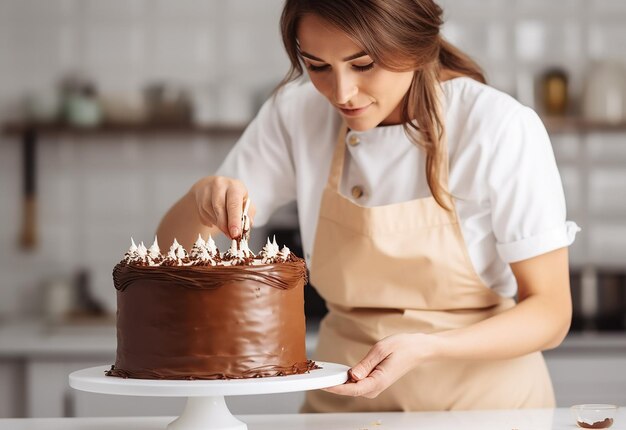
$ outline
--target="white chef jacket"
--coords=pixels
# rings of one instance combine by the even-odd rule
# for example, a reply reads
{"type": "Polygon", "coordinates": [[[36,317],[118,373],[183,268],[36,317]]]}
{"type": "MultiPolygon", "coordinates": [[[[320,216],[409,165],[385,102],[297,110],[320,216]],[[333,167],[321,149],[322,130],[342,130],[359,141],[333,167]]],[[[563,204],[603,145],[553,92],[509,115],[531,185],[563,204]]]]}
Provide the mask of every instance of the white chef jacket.
{"type": "MultiPolygon", "coordinates": [[[[505,297],[513,297],[518,289],[509,263],[526,259],[572,244],[579,227],[565,220],[566,209],[562,185],[547,132],[535,112],[504,93],[465,76],[441,83],[445,97],[445,120],[449,157],[449,190],[454,197],[462,232],[474,268],[484,283],[505,297]]],[[[296,199],[305,260],[310,264],[323,188],[326,183],[341,121],[340,115],[309,81],[290,84],[265,103],[219,169],[217,175],[241,179],[257,209],[255,225],[263,225],[278,207],[296,199]]],[[[425,170],[425,153],[408,139],[401,125],[377,127],[363,132],[351,131],[346,136],[346,162],[341,187],[342,194],[363,206],[379,206],[430,196],[425,170]],[[355,200],[350,191],[356,185],[364,190],[363,196],[355,200]]]]}

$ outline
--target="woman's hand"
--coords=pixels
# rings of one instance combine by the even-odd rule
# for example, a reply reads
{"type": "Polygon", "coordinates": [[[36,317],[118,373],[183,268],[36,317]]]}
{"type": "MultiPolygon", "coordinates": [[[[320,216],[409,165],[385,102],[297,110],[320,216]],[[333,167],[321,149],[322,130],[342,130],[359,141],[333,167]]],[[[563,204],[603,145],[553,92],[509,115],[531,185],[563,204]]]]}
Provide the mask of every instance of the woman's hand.
{"type": "MultiPolygon", "coordinates": [[[[213,176],[209,176],[201,179],[192,186],[190,192],[193,196],[197,209],[200,220],[206,226],[216,226],[229,237],[236,238],[241,235],[241,224],[244,201],[248,198],[248,190],[241,181],[225,177],[213,176]]],[[[248,215],[252,224],[256,209],[252,201],[248,211],[248,215]]]]}
{"type": "Polygon", "coordinates": [[[414,334],[398,334],[390,336],[376,343],[364,358],[350,370],[351,380],[344,384],[324,389],[329,392],[342,395],[355,396],[362,396],[368,398],[374,398],[405,374],[424,362],[435,357],[437,337],[426,334],[418,333],[414,334]]]}

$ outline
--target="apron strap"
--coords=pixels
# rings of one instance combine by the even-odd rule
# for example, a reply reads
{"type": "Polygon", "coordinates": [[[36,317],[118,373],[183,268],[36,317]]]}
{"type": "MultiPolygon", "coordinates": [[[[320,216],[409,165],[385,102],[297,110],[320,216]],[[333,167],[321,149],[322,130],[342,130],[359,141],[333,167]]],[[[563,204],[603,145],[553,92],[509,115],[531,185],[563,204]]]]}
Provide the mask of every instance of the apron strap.
{"type": "Polygon", "coordinates": [[[327,186],[339,193],[339,186],[342,177],[345,158],[345,141],[348,129],[346,122],[342,121],[339,132],[337,136],[337,140],[331,164],[327,186]]]}

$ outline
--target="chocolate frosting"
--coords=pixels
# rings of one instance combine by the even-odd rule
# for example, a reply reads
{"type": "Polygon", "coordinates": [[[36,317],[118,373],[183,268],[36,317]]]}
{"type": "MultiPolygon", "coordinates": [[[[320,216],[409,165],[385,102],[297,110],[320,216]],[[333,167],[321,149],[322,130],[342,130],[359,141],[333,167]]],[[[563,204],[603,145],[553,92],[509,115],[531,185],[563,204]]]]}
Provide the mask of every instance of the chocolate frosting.
{"type": "Polygon", "coordinates": [[[113,275],[117,296],[117,350],[116,363],[106,375],[128,378],[157,379],[222,379],[276,376],[303,373],[317,367],[306,359],[304,304],[303,288],[306,281],[306,267],[303,260],[294,256],[294,261],[265,265],[243,266],[156,266],[140,266],[121,263],[114,268],[113,275]]]}

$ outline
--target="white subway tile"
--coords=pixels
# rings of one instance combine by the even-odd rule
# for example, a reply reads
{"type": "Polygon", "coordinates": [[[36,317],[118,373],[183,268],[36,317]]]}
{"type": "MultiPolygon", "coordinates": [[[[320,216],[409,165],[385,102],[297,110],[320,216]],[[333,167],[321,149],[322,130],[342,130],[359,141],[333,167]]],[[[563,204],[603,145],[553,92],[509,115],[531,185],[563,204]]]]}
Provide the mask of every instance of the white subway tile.
{"type": "Polygon", "coordinates": [[[590,262],[604,266],[617,266],[623,268],[626,263],[626,235],[626,225],[613,223],[597,223],[588,226],[589,248],[589,256],[590,262]]]}
{"type": "Polygon", "coordinates": [[[104,23],[90,22],[85,31],[83,49],[84,50],[85,66],[92,73],[100,68],[104,68],[110,71],[117,69],[116,74],[124,75],[140,67],[142,56],[145,30],[133,23],[104,23]]]}
{"type": "Polygon", "coordinates": [[[624,48],[626,45],[626,28],[623,17],[620,22],[610,23],[604,22],[600,20],[594,22],[590,25],[589,32],[588,48],[591,59],[619,59],[626,60],[626,52],[624,48]]]}
{"type": "Polygon", "coordinates": [[[118,23],[123,21],[132,22],[141,18],[147,1],[141,0],[80,0],[84,3],[81,5],[85,10],[85,17],[91,21],[102,21],[112,23],[118,23]]]}
{"type": "Polygon", "coordinates": [[[187,136],[179,135],[169,135],[171,136],[156,137],[144,145],[144,166],[149,170],[147,171],[165,169],[157,173],[165,175],[197,166],[205,165],[211,155],[211,149],[208,141],[204,141],[206,148],[201,150],[202,140],[195,140],[187,136]]]}
{"type": "Polygon", "coordinates": [[[615,133],[613,134],[593,134],[589,136],[586,147],[587,153],[591,160],[595,161],[618,162],[623,162],[626,167],[626,134],[622,133],[615,133]]]}
{"type": "Polygon", "coordinates": [[[590,193],[589,197],[590,209],[593,214],[600,215],[614,212],[623,213],[626,217],[626,170],[616,167],[595,170],[590,173],[590,179],[589,183],[590,193]]]}
{"type": "Polygon", "coordinates": [[[515,42],[517,54],[521,60],[528,61],[543,62],[548,66],[558,63],[565,63],[573,60],[578,61],[586,52],[586,47],[583,38],[584,29],[582,24],[573,20],[550,20],[530,19],[521,21],[516,26],[515,42]]]}
{"type": "Polygon", "coordinates": [[[8,50],[3,52],[10,53],[8,58],[0,59],[0,62],[5,62],[6,72],[10,73],[27,87],[32,87],[38,84],[50,84],[58,78],[62,71],[62,65],[60,53],[62,44],[62,33],[59,26],[52,25],[35,22],[24,22],[16,20],[10,20],[3,31],[6,38],[4,43],[8,50]]]}
{"type": "Polygon", "coordinates": [[[598,15],[604,17],[611,17],[618,20],[621,16],[622,21],[625,14],[626,16],[626,3],[622,0],[587,0],[589,9],[593,15],[598,15]]]}
{"type": "Polygon", "coordinates": [[[3,0],[2,5],[2,10],[6,15],[10,17],[9,21],[15,21],[27,24],[55,25],[72,18],[75,5],[75,0],[48,0],[44,1],[38,0],[3,0]]]}
{"type": "Polygon", "coordinates": [[[153,39],[147,52],[147,61],[145,75],[146,81],[161,80],[198,84],[214,80],[216,73],[216,50],[215,41],[210,27],[201,23],[190,24],[178,23],[160,24],[157,31],[152,34],[153,39]]]}
{"type": "Polygon", "coordinates": [[[225,71],[234,68],[248,68],[247,72],[253,77],[257,72],[257,68],[272,64],[276,60],[281,65],[287,65],[279,30],[279,20],[282,2],[276,0],[260,2],[245,0],[228,1],[220,5],[223,10],[224,18],[220,27],[221,32],[217,35],[224,50],[223,57],[225,71]]]}
{"type": "Polygon", "coordinates": [[[547,30],[545,25],[546,24],[539,20],[527,20],[517,24],[516,31],[516,50],[519,57],[524,60],[538,60],[545,54],[546,42],[546,36],[547,30]]]}
{"type": "MultiPolygon", "coordinates": [[[[586,236],[586,229],[583,228],[583,230],[577,234],[575,242],[568,248],[569,259],[570,267],[572,268],[584,266],[588,261],[588,251],[585,245],[585,241],[582,236],[586,236]]],[[[568,219],[577,220],[576,216],[572,217],[568,215],[568,219]]]]}
{"type": "MultiPolygon", "coordinates": [[[[76,222],[78,217],[71,215],[61,220],[54,220],[41,216],[38,219],[38,237],[37,252],[44,256],[48,264],[56,266],[55,272],[68,268],[80,263],[80,254],[84,251],[77,247],[78,231],[76,222]]],[[[47,275],[48,268],[37,266],[36,271],[41,273],[42,276],[47,275]]]]}
{"type": "Polygon", "coordinates": [[[502,27],[497,25],[493,26],[488,25],[480,26],[469,25],[466,23],[456,21],[452,21],[447,24],[445,36],[450,42],[472,57],[481,64],[500,59],[502,59],[506,51],[507,41],[507,35],[506,30],[502,27]]]}
{"type": "Polygon", "coordinates": [[[207,23],[213,20],[216,14],[216,0],[179,0],[175,1],[167,0],[156,0],[154,5],[155,9],[155,14],[161,21],[183,21],[187,22],[194,21],[199,21],[207,23]]]}
{"type": "Polygon", "coordinates": [[[573,16],[578,16],[586,0],[561,0],[555,1],[533,0],[515,0],[513,11],[518,16],[573,16]]]}
{"type": "Polygon", "coordinates": [[[181,171],[183,170],[174,171],[166,175],[159,175],[153,176],[149,183],[148,193],[151,199],[152,214],[153,220],[160,219],[171,206],[185,194],[194,183],[207,174],[198,169],[194,171],[189,170],[181,171]]]}
{"type": "Polygon", "coordinates": [[[581,195],[581,180],[580,173],[576,167],[568,166],[560,166],[559,171],[563,186],[568,213],[579,213],[584,209],[581,204],[584,196],[581,195]]]}
{"type": "Polygon", "coordinates": [[[41,169],[38,194],[38,216],[39,220],[50,220],[57,222],[73,218],[76,210],[76,200],[75,196],[76,190],[76,179],[71,175],[60,170],[58,174],[53,174],[56,172],[46,169],[41,169]]]}
{"type": "Polygon", "coordinates": [[[82,189],[85,207],[84,208],[85,224],[89,226],[93,223],[104,224],[109,223],[114,224],[120,220],[128,219],[136,220],[141,218],[142,208],[145,203],[144,188],[141,174],[124,170],[108,169],[92,169],[88,171],[82,189]]]}
{"type": "Polygon", "coordinates": [[[580,152],[581,138],[576,134],[558,134],[550,137],[552,143],[552,147],[558,163],[576,162],[579,156],[580,152]]]}
{"type": "Polygon", "coordinates": [[[485,17],[500,16],[510,7],[510,0],[444,0],[446,1],[439,0],[437,3],[441,6],[444,12],[444,18],[449,20],[449,18],[462,20],[473,19],[483,20],[485,17]]]}

